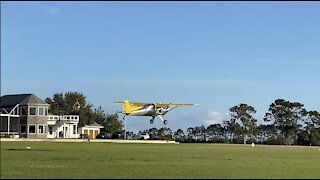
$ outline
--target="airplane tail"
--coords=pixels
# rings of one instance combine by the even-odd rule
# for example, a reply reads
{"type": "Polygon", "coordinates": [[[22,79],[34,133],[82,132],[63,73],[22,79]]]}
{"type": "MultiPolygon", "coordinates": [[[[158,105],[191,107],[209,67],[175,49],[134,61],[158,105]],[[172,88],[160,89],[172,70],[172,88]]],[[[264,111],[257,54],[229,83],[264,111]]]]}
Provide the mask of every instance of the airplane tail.
{"type": "Polygon", "coordinates": [[[125,100],[123,103],[123,111],[124,113],[128,113],[132,112],[131,107],[131,106],[128,100],[125,100]]]}
{"type": "Polygon", "coordinates": [[[126,114],[130,114],[133,110],[133,109],[130,104],[128,100],[124,100],[126,101],[120,101],[122,102],[118,101],[113,103],[118,104],[122,104],[123,110],[122,108],[122,113],[126,114]]]}

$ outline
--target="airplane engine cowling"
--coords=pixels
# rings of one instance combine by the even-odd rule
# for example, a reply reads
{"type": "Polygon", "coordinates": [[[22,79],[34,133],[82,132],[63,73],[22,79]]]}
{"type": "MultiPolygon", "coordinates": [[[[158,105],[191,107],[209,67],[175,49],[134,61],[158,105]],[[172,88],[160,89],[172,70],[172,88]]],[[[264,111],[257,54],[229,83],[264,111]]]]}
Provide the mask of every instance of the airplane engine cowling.
{"type": "Polygon", "coordinates": [[[158,114],[162,114],[163,115],[170,109],[168,108],[164,108],[160,107],[156,109],[156,113],[158,114]]]}
{"type": "Polygon", "coordinates": [[[157,108],[156,111],[157,114],[162,114],[164,112],[163,108],[157,108]]]}

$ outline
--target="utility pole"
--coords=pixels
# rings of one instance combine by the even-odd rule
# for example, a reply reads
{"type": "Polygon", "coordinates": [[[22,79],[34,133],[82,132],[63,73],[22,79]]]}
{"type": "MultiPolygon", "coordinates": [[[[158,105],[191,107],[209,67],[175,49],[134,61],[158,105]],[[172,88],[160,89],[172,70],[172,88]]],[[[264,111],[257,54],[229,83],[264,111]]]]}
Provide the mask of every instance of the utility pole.
{"type": "Polygon", "coordinates": [[[124,139],[126,139],[126,116],[123,117],[125,128],[125,129],[124,132],[125,130],[124,135],[124,139]]]}

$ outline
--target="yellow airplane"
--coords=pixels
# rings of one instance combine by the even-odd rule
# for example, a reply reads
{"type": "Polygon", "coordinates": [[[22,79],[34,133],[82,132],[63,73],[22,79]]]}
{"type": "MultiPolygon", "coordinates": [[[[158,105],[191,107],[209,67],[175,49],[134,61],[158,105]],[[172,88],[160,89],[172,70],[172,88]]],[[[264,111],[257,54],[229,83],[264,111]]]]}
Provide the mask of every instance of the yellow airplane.
{"type": "Polygon", "coordinates": [[[134,102],[130,102],[126,100],[122,102],[118,101],[113,103],[117,104],[121,104],[123,105],[123,109],[121,113],[125,114],[124,118],[125,120],[125,116],[151,116],[152,118],[149,123],[153,124],[154,123],[154,119],[156,116],[160,118],[164,124],[165,126],[168,122],[168,121],[163,119],[163,116],[170,111],[178,107],[186,106],[199,105],[197,104],[175,104],[169,103],[171,104],[153,103],[148,103],[134,102]]]}

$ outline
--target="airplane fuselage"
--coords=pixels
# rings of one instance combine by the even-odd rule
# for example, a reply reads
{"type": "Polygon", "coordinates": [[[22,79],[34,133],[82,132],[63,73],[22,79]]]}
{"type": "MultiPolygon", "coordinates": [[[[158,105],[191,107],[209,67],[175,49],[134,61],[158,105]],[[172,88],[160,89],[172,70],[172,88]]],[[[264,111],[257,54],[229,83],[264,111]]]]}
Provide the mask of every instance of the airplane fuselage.
{"type": "Polygon", "coordinates": [[[167,108],[154,108],[156,107],[152,104],[149,104],[145,106],[140,109],[134,111],[129,113],[126,113],[126,115],[131,116],[154,116],[163,115],[167,113],[169,109],[167,108]]]}
{"type": "Polygon", "coordinates": [[[136,110],[131,113],[130,113],[126,115],[133,116],[150,116],[155,115],[156,111],[155,112],[154,107],[150,106],[149,107],[140,109],[138,110],[136,110]]]}

